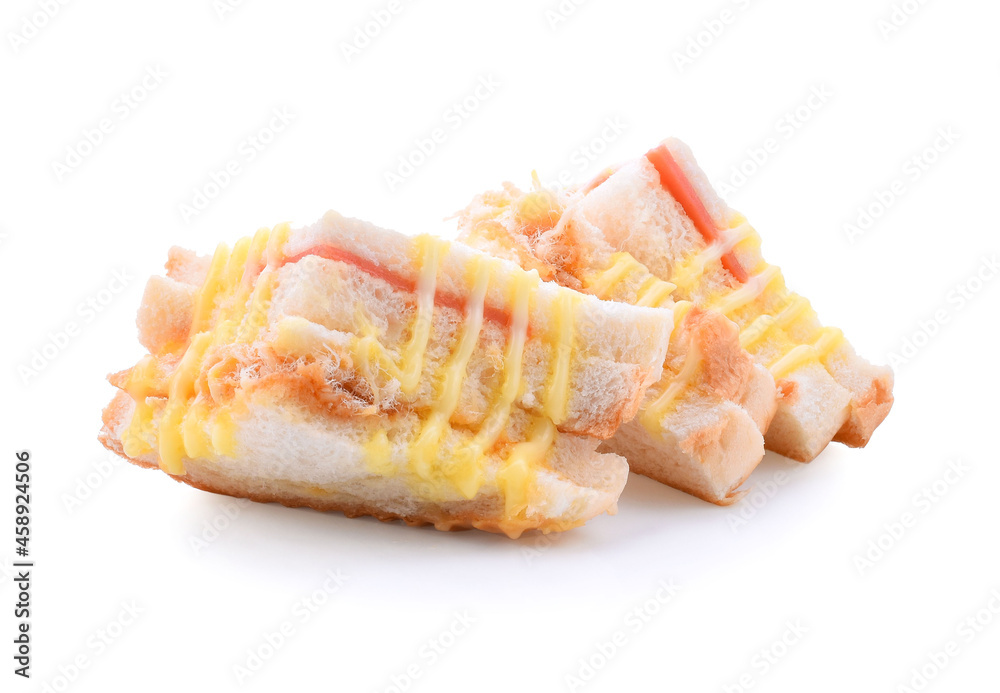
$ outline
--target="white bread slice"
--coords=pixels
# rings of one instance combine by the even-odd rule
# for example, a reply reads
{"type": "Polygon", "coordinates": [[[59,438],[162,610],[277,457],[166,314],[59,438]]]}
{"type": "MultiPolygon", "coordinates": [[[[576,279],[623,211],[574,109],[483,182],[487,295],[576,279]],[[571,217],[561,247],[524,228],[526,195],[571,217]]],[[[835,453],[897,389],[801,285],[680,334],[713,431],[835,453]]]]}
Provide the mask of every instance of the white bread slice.
{"type": "MultiPolygon", "coordinates": [[[[752,275],[770,271],[766,289],[747,303],[726,313],[742,330],[744,342],[749,334],[761,334],[746,346],[760,365],[773,367],[796,346],[806,357],[778,377],[779,407],[765,439],[768,448],[805,463],[817,456],[832,439],[856,447],[864,446],[892,405],[892,372],[887,368],[874,366],[858,356],[849,343],[829,328],[824,328],[806,301],[786,288],[779,271],[766,264],[759,251],[760,238],[740,214],[730,209],[714,191],[685,144],[671,138],[663,143],[709,214],[716,228],[730,235],[734,258],[752,275]],[[773,316],[794,315],[783,327],[768,322],[773,316]],[[809,353],[810,346],[821,343],[826,345],[809,353]]],[[[707,243],[680,202],[664,189],[659,172],[646,156],[626,162],[600,184],[578,195],[576,212],[601,231],[611,246],[631,253],[661,279],[678,283],[676,296],[707,307],[719,307],[741,286],[719,260],[719,253],[711,253],[722,245],[707,243]],[[710,258],[699,273],[697,259],[710,258]]]]}
{"type": "Polygon", "coordinates": [[[441,529],[474,527],[516,536],[526,529],[556,531],[575,527],[601,512],[613,512],[627,476],[626,463],[615,455],[596,453],[597,437],[608,436],[636,411],[649,385],[658,380],[673,321],[660,310],[617,307],[538,282],[520,268],[452,243],[414,239],[331,213],[315,225],[293,231],[281,226],[238,244],[217,262],[172,249],[166,277],[149,280],[139,314],[140,341],[151,351],[136,367],[109,377],[121,391],[105,411],[101,440],[108,448],[142,466],[162,468],[177,480],[208,490],[251,498],[434,525],[441,529]],[[417,379],[408,389],[380,362],[367,362],[359,343],[392,354],[405,348],[417,327],[414,287],[421,283],[419,247],[443,249],[430,293],[435,301],[417,379]],[[472,343],[456,403],[430,453],[417,454],[417,439],[438,411],[451,362],[470,318],[470,270],[490,266],[483,295],[482,328],[472,343]],[[566,405],[557,420],[550,418],[556,356],[550,342],[553,316],[567,305],[575,327],[565,381],[566,405]],[[527,286],[522,367],[506,417],[498,418],[507,367],[506,350],[517,326],[516,286],[527,286]],[[489,445],[470,458],[469,448],[488,421],[498,429],[489,445]],[[168,410],[181,402],[180,447],[170,447],[163,435],[175,435],[168,410]],[[473,488],[453,481],[470,468],[479,477],[473,488]],[[178,394],[186,376],[191,382],[187,399],[178,394]],[[520,499],[511,510],[511,492],[520,499]]]}
{"type": "MultiPolygon", "coordinates": [[[[518,537],[524,530],[565,531],[605,512],[614,514],[628,475],[627,462],[616,455],[596,453],[597,440],[572,434],[558,436],[534,482],[525,516],[511,519],[505,516],[505,500],[497,485],[496,476],[503,463],[503,450],[491,453],[484,462],[485,486],[472,500],[457,496],[424,500],[405,478],[406,440],[416,426],[415,415],[393,417],[382,422],[341,420],[332,426],[329,419],[275,401],[255,404],[246,420],[238,420],[239,455],[232,457],[186,459],[184,475],[171,475],[176,480],[202,490],[262,502],[277,502],[289,507],[308,507],[322,511],[339,511],[350,517],[371,516],[383,521],[401,520],[412,526],[429,525],[447,531],[473,528],[518,537]],[[372,429],[385,430],[393,444],[391,465],[400,472],[388,477],[372,473],[367,465],[368,451],[365,445],[372,429]]],[[[99,439],[109,449],[142,468],[157,469],[160,462],[155,454],[129,457],[122,448],[122,436],[136,404],[121,390],[104,411],[104,424],[99,439]]],[[[468,438],[468,432],[456,428],[453,435],[468,438]]]]}
{"type": "MultiPolygon", "coordinates": [[[[764,456],[763,435],[776,408],[775,385],[768,371],[760,366],[739,346],[737,326],[722,315],[695,307],[683,313],[678,321],[668,351],[661,380],[647,394],[639,417],[623,426],[601,449],[616,452],[628,458],[632,470],[717,504],[727,505],[742,497],[741,485],[764,456]],[[679,389],[670,406],[657,408],[655,403],[666,391],[679,389]]],[[[655,280],[646,268],[615,251],[598,228],[575,212],[574,199],[540,187],[537,183],[534,191],[526,194],[508,182],[501,190],[481,194],[459,215],[460,241],[502,257],[509,258],[557,283],[619,302],[633,304],[642,300],[643,287],[655,287],[655,280]],[[602,273],[615,281],[600,281],[602,273]]],[[[661,305],[670,308],[669,287],[660,286],[661,305]]]]}

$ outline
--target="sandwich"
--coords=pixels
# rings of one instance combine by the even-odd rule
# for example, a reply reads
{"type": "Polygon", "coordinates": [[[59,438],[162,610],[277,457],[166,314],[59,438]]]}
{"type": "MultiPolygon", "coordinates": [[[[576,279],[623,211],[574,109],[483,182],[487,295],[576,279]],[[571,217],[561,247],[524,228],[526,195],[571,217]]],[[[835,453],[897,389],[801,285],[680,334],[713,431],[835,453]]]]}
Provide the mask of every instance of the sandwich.
{"type": "Polygon", "coordinates": [[[648,391],[639,416],[623,425],[601,448],[627,457],[631,470],[713,503],[725,506],[736,502],[748,491],[740,487],[764,456],[764,433],[776,410],[776,388],[769,371],[758,363],[740,346],[737,326],[724,315],[683,300],[674,301],[674,285],[658,277],[628,252],[614,247],[597,228],[575,210],[573,195],[545,189],[535,176],[531,191],[523,192],[511,184],[479,196],[459,216],[459,241],[538,272],[543,279],[607,300],[671,311],[675,324],[660,381],[648,391]]]}
{"type": "Polygon", "coordinates": [[[148,352],[133,368],[108,376],[118,392],[104,412],[100,441],[138,466],[160,469],[175,479],[203,490],[251,499],[434,526],[446,530],[472,527],[516,537],[526,529],[561,532],[602,513],[614,513],[629,470],[622,457],[595,449],[637,413],[649,387],[659,380],[674,321],[669,311],[606,302],[542,280],[538,273],[462,245],[427,236],[409,237],[330,212],[314,225],[293,229],[286,223],[218,248],[210,258],[175,248],[170,251],[166,275],[148,280],[137,319],[140,342],[148,352]]]}
{"type": "MultiPolygon", "coordinates": [[[[640,268],[635,275],[667,282],[675,305],[690,304],[715,316],[723,316],[736,326],[738,346],[753,358],[756,372],[765,367],[776,385],[776,405],[770,419],[759,416],[766,448],[801,462],[812,461],[832,440],[862,448],[891,409],[893,378],[889,368],[872,365],[858,355],[839,329],[822,325],[808,300],[787,288],[779,269],[763,260],[759,236],[743,216],[730,208],[713,190],[685,144],[671,138],[641,157],[607,170],[586,185],[561,193],[546,192],[547,204],[522,196],[521,221],[499,214],[499,223],[491,223],[486,210],[494,196],[481,196],[462,217],[464,242],[514,256],[525,266],[549,267],[555,280],[571,287],[577,282],[606,291],[625,291],[614,286],[633,275],[614,268],[623,256],[640,268]],[[542,226],[531,221],[541,208],[542,226]]],[[[653,454],[633,446],[633,425],[604,445],[630,455],[653,454]]],[[[690,365],[694,377],[683,382],[700,388],[697,366],[690,365]]],[[[508,188],[508,196],[518,197],[516,189],[508,188]]],[[[656,395],[656,387],[647,396],[647,403],[656,395]]],[[[704,378],[711,375],[708,367],[701,369],[704,378]]],[[[625,293],[617,294],[627,301],[634,298],[625,293]]],[[[759,393],[766,389],[761,375],[759,393]]]]}

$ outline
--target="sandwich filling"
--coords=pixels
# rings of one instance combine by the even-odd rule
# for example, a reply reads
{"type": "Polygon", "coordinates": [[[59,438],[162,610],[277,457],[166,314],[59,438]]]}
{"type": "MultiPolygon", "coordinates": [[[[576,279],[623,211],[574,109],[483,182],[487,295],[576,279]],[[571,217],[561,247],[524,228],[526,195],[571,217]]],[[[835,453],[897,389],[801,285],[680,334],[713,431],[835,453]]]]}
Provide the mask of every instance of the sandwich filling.
{"type": "MultiPolygon", "coordinates": [[[[415,238],[410,259],[416,275],[408,277],[327,243],[288,256],[285,252],[290,230],[286,223],[216,250],[203,283],[195,294],[190,327],[186,341],[164,345],[158,353],[148,355],[129,372],[122,387],[136,403],[132,418],[120,437],[126,455],[136,458],[156,454],[160,467],[170,475],[184,476],[186,459],[237,458],[240,444],[238,422],[246,412],[248,401],[238,384],[271,368],[307,369],[343,347],[336,365],[374,383],[376,375],[394,381],[402,404],[418,415],[420,422],[406,446],[403,464],[385,428],[376,425],[364,447],[365,463],[374,476],[394,476],[402,472],[416,495],[430,501],[475,497],[484,486],[494,486],[503,500],[505,519],[517,522],[530,506],[537,473],[542,469],[568,415],[572,361],[576,348],[577,313],[580,297],[570,290],[560,290],[551,322],[540,336],[553,355],[541,397],[541,413],[529,414],[524,434],[511,439],[512,414],[523,388],[522,367],[530,332],[530,312],[540,280],[538,273],[519,270],[508,285],[503,308],[488,305],[487,297],[500,262],[484,255],[474,256],[467,269],[462,296],[438,288],[439,270],[450,244],[426,235],[415,238]],[[281,283],[282,269],[310,258],[343,263],[409,296],[414,308],[401,349],[387,346],[362,314],[345,344],[332,344],[325,329],[300,316],[273,316],[272,303],[281,283]],[[477,431],[453,428],[469,364],[488,322],[506,331],[498,389],[477,431]],[[463,317],[440,373],[424,373],[436,307],[459,311],[463,317]],[[432,399],[418,405],[414,396],[423,378],[433,383],[432,399]],[[457,431],[460,442],[446,451],[443,441],[457,431]],[[486,463],[505,451],[499,466],[486,463]]],[[[371,431],[373,418],[355,414],[371,431]]]]}
{"type": "MultiPolygon", "coordinates": [[[[692,184],[664,143],[647,153],[646,158],[657,172],[661,186],[680,206],[704,241],[705,247],[677,263],[670,273],[670,283],[677,295],[689,297],[709,268],[718,263],[731,276],[733,285],[704,302],[705,306],[733,319],[740,328],[740,345],[764,361],[776,381],[811,363],[823,363],[844,341],[842,332],[838,328],[823,327],[806,342],[792,337],[808,319],[815,320],[816,315],[807,300],[786,288],[779,269],[760,258],[749,274],[734,252],[741,246],[759,246],[760,238],[744,217],[737,215],[729,229],[718,229],[692,184]]],[[[583,195],[588,194],[610,179],[613,171],[602,174],[580,190],[583,195]]],[[[601,276],[615,277],[616,267],[613,263],[601,276]]],[[[685,364],[681,373],[693,372],[694,365],[685,364]]],[[[697,359],[696,350],[690,350],[689,359],[697,359]]]]}

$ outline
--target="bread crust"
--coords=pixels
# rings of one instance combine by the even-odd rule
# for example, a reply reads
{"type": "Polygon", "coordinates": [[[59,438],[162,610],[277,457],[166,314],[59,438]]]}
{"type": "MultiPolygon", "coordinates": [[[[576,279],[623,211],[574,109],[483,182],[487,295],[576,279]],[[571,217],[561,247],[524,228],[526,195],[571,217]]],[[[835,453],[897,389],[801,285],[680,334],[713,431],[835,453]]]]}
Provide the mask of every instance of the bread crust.
{"type": "MultiPolygon", "coordinates": [[[[249,488],[246,484],[218,473],[198,460],[187,460],[184,475],[166,474],[174,480],[204,491],[266,503],[275,502],[290,508],[307,507],[321,512],[336,511],[350,517],[370,516],[384,522],[400,521],[410,526],[432,526],[441,532],[474,529],[503,534],[516,540],[526,531],[537,531],[544,534],[569,530],[581,526],[597,512],[576,517],[535,517],[531,519],[506,519],[500,516],[486,516],[476,505],[456,503],[439,504],[428,502],[420,503],[416,511],[409,513],[393,512],[355,495],[328,490],[321,494],[315,487],[307,492],[295,483],[270,481],[266,490],[249,488]]],[[[160,467],[153,458],[134,458],[125,454],[119,433],[127,425],[134,407],[132,399],[120,390],[102,412],[103,426],[97,438],[107,449],[138,467],[156,470],[160,467]]],[[[624,471],[616,488],[605,489],[606,500],[600,510],[612,515],[617,513],[616,501],[625,483],[624,471]]],[[[502,513],[502,500],[498,509],[502,513]]]]}
{"type": "Polygon", "coordinates": [[[873,379],[870,386],[861,395],[854,398],[849,418],[834,437],[834,441],[853,447],[865,447],[876,429],[886,418],[894,402],[893,391],[893,373],[885,368],[882,373],[873,379]]]}

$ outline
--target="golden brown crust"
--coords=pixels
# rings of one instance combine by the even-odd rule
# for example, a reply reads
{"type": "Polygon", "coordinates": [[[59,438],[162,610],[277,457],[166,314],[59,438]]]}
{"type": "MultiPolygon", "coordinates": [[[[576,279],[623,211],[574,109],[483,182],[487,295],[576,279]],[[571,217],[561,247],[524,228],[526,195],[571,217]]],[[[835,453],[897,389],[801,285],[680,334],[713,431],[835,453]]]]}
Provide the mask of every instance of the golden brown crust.
{"type": "Polygon", "coordinates": [[[870,439],[874,431],[888,415],[894,401],[892,390],[893,380],[891,372],[873,379],[871,386],[860,396],[856,397],[852,403],[850,416],[833,439],[851,447],[864,447],[870,439]]]}
{"type": "Polygon", "coordinates": [[[431,525],[439,531],[454,531],[474,529],[503,534],[515,540],[527,530],[537,530],[543,533],[566,530],[583,525],[583,521],[572,523],[548,519],[538,523],[524,521],[484,519],[472,512],[446,511],[439,506],[427,505],[423,507],[420,514],[402,514],[390,512],[362,501],[352,501],[341,498],[326,498],[298,493],[293,491],[272,489],[266,492],[250,492],[243,488],[226,484],[217,480],[195,479],[189,474],[182,476],[169,475],[173,479],[204,491],[241,498],[263,503],[275,502],[289,508],[306,507],[322,512],[340,512],[350,518],[370,516],[383,522],[401,521],[410,526],[422,526],[431,525]]]}

